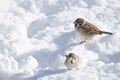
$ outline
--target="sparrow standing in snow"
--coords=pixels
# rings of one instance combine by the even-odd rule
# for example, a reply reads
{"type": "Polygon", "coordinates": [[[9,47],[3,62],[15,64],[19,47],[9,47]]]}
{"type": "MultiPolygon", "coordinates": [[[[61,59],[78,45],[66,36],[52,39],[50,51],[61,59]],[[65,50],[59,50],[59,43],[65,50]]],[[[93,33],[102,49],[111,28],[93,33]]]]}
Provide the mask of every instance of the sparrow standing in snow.
{"type": "Polygon", "coordinates": [[[66,60],[64,62],[65,66],[68,67],[68,70],[74,69],[78,69],[78,67],[80,63],[79,57],[75,54],[73,53],[69,53],[69,55],[64,55],[66,56],[66,60]]]}
{"type": "Polygon", "coordinates": [[[74,23],[75,24],[75,28],[77,32],[85,38],[85,40],[79,43],[81,43],[81,44],[87,41],[88,40],[90,40],[93,36],[98,35],[107,34],[112,35],[112,33],[110,32],[99,30],[96,26],[92,24],[87,21],[86,21],[82,18],[77,18],[74,23]]]}

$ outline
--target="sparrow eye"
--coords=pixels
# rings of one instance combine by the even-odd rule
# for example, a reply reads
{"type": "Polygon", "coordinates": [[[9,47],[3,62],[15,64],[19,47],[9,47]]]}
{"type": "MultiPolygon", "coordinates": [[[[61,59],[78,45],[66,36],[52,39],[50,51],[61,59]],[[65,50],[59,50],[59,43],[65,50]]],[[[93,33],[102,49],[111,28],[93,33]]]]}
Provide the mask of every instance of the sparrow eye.
{"type": "Polygon", "coordinates": [[[76,60],[76,58],[73,59],[76,60]]]}
{"type": "Polygon", "coordinates": [[[82,23],[78,22],[74,22],[75,25],[82,25],[82,23]]]}
{"type": "Polygon", "coordinates": [[[82,25],[82,23],[77,23],[80,25],[82,25]]]}

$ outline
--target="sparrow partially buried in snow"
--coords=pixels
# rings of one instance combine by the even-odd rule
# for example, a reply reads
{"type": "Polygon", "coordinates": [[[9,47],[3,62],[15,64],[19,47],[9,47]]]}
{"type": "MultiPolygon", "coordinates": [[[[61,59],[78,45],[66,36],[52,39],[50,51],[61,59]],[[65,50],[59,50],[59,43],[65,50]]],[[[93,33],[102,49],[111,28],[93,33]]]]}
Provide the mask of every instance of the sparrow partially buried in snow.
{"type": "Polygon", "coordinates": [[[88,40],[90,40],[93,36],[98,35],[107,34],[112,35],[112,33],[110,32],[100,30],[94,25],[87,21],[82,18],[77,18],[74,23],[75,24],[75,28],[77,32],[85,38],[85,40],[80,42],[81,44],[87,41],[88,40]]]}
{"type": "Polygon", "coordinates": [[[65,54],[66,58],[64,62],[65,66],[69,69],[68,70],[74,69],[78,69],[78,67],[80,63],[79,57],[74,53],[68,53],[70,54],[66,55],[65,54]]]}

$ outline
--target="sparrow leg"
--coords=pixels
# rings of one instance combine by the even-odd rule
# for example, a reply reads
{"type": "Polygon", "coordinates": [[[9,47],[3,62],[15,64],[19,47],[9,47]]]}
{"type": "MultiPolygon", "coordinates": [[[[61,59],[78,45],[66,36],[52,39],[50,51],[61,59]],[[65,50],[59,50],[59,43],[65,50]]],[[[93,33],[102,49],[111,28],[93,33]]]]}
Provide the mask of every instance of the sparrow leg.
{"type": "Polygon", "coordinates": [[[86,42],[88,40],[83,40],[85,41],[81,41],[80,44],[82,44],[86,42]]]}
{"type": "Polygon", "coordinates": [[[76,68],[76,70],[79,70],[79,68],[76,68]]]}
{"type": "Polygon", "coordinates": [[[72,68],[68,68],[68,70],[72,70],[72,68]]]}

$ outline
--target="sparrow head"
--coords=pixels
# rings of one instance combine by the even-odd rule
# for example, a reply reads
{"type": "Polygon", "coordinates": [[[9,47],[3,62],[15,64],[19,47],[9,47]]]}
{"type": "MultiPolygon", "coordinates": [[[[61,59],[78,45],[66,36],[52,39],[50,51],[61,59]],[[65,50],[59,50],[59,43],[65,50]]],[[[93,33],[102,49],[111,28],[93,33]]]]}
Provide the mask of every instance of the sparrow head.
{"type": "Polygon", "coordinates": [[[69,60],[71,64],[75,63],[76,62],[78,57],[77,56],[77,55],[73,53],[69,53],[69,55],[65,55],[69,60]]]}
{"type": "Polygon", "coordinates": [[[75,27],[79,27],[84,26],[85,22],[86,21],[82,18],[77,18],[74,23],[75,25],[75,27]]]}
{"type": "Polygon", "coordinates": [[[64,56],[68,57],[74,57],[76,55],[73,53],[68,53],[70,54],[64,56]]]}

